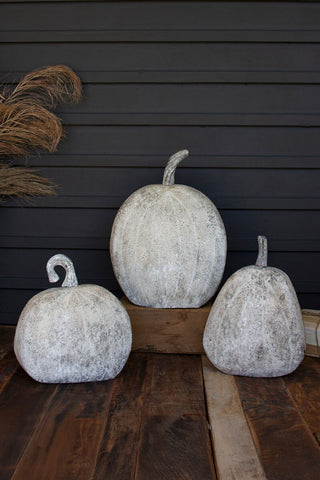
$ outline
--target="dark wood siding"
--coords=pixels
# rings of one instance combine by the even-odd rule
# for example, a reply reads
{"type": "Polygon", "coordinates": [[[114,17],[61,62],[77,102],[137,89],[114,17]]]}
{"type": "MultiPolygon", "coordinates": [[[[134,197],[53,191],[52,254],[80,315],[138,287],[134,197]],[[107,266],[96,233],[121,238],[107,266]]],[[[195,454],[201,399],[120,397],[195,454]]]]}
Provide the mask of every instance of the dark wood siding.
{"type": "Polygon", "coordinates": [[[49,287],[45,272],[46,261],[53,253],[64,252],[73,259],[80,283],[97,283],[115,292],[121,293],[112,271],[108,248],[111,226],[118,208],[128,195],[146,183],[160,183],[163,169],[169,155],[182,148],[189,148],[190,156],[179,168],[175,181],[197,187],[212,199],[221,212],[228,235],[228,254],[225,278],[238,268],[256,261],[257,234],[267,235],[270,247],[269,264],[283,269],[291,277],[303,308],[320,308],[320,194],[320,2],[132,2],[0,1],[0,82],[14,82],[25,73],[40,66],[61,63],[71,66],[80,76],[84,85],[84,101],[79,105],[59,109],[68,135],[56,154],[33,156],[27,163],[37,168],[60,185],[58,196],[26,202],[9,200],[1,205],[0,259],[1,323],[16,323],[19,313],[27,300],[39,290],[49,287]]]}

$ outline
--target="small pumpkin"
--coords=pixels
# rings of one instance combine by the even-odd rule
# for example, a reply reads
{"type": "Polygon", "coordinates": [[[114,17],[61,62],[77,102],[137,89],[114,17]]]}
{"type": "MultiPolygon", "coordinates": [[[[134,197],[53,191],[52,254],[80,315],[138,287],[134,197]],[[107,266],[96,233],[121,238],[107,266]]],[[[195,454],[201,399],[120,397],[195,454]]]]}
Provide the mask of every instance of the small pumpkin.
{"type": "Polygon", "coordinates": [[[123,204],[117,214],[112,227],[110,246],[111,259],[115,275],[122,289],[132,303],[142,306],[157,308],[194,308],[202,306],[213,296],[222,278],[226,259],[226,235],[224,225],[218,211],[209,198],[199,191],[189,186],[174,184],[175,171],[179,163],[190,154],[187,150],[182,150],[171,156],[165,169],[162,184],[147,185],[134,192],[123,204]]]}
{"type": "Polygon", "coordinates": [[[222,372],[237,375],[244,375],[256,377],[274,377],[288,374],[295,370],[301,362],[304,356],[305,344],[305,337],[301,311],[294,288],[289,278],[282,270],[267,266],[267,239],[262,236],[258,236],[259,252],[256,264],[242,268],[233,274],[226,282],[219,293],[212,307],[204,330],[203,345],[206,353],[211,362],[222,372]]]}
{"type": "Polygon", "coordinates": [[[50,282],[57,282],[59,278],[55,271],[56,265],[61,265],[66,271],[66,276],[61,288],[50,288],[37,294],[28,301],[19,318],[14,340],[14,350],[18,360],[21,365],[31,377],[40,382],[51,383],[69,383],[105,380],[113,378],[121,371],[127,360],[131,349],[132,337],[130,320],[126,311],[118,299],[103,287],[95,285],[79,285],[71,259],[59,253],[48,260],[47,271],[50,282]]]}

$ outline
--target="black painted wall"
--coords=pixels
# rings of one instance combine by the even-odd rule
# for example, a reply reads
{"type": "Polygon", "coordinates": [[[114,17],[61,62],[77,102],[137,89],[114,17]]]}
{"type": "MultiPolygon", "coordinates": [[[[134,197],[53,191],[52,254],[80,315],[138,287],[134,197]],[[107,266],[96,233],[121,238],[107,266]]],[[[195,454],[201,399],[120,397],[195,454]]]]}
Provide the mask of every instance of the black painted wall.
{"type": "Polygon", "coordinates": [[[303,308],[320,308],[320,215],[319,177],[320,160],[320,2],[126,2],[0,1],[0,82],[13,82],[32,69],[45,65],[63,63],[72,67],[80,76],[84,85],[84,101],[79,105],[60,109],[67,135],[56,154],[34,156],[27,161],[60,185],[58,196],[26,202],[7,201],[0,207],[0,323],[15,323],[26,301],[38,291],[49,287],[45,272],[46,261],[54,253],[65,253],[73,259],[80,283],[97,283],[119,293],[109,260],[108,244],[112,221],[123,200],[136,189],[148,183],[161,183],[163,167],[171,153],[187,147],[191,155],[179,168],[175,181],[198,188],[212,199],[220,211],[226,227],[229,245],[225,277],[244,265],[255,262],[257,251],[256,235],[263,234],[269,238],[269,264],[285,270],[291,277],[303,308]]]}

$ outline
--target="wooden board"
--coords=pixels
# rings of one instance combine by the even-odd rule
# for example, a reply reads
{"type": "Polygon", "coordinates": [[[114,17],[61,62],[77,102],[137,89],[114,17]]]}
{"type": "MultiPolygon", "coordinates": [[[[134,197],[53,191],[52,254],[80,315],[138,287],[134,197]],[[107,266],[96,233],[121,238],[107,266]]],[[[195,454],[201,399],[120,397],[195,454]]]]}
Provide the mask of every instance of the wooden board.
{"type": "Polygon", "coordinates": [[[292,398],[302,417],[308,426],[310,430],[320,445],[320,414],[319,410],[320,406],[320,359],[316,359],[309,356],[304,359],[304,360],[297,370],[290,375],[283,377],[286,386],[292,398]]]}
{"type": "Polygon", "coordinates": [[[218,371],[209,361],[204,355],[202,359],[208,414],[210,420],[212,441],[215,448],[215,459],[218,478],[225,480],[267,480],[258,456],[256,450],[245,416],[242,409],[240,400],[234,377],[230,375],[226,375],[218,371]]]}
{"type": "Polygon", "coordinates": [[[212,454],[207,424],[200,357],[196,357],[188,355],[162,355],[152,354],[150,358],[150,367],[148,381],[149,388],[143,406],[143,415],[141,427],[140,447],[137,461],[136,480],[164,480],[175,479],[212,480],[216,478],[212,458],[212,454]]]}
{"type": "Polygon", "coordinates": [[[52,389],[56,389],[49,405],[41,419],[15,471],[14,480],[24,480],[30,477],[32,471],[32,480],[62,480],[66,479],[75,480],[86,480],[90,478],[94,469],[103,431],[107,420],[108,409],[113,382],[91,382],[87,383],[71,384],[55,386],[51,385],[52,389]]]}
{"type": "Polygon", "coordinates": [[[2,392],[0,398],[0,423],[1,427],[0,448],[0,480],[10,479],[24,451],[27,447],[33,434],[39,423],[46,416],[46,412],[51,400],[57,389],[57,385],[49,385],[38,383],[33,380],[29,377],[19,368],[2,392]]]}
{"type": "Polygon", "coordinates": [[[306,355],[320,357],[320,310],[315,310],[303,309],[302,312],[305,329],[306,341],[306,355]]]}
{"type": "Polygon", "coordinates": [[[94,474],[94,480],[128,480],[133,478],[136,468],[137,458],[140,446],[140,431],[141,419],[143,414],[145,394],[149,378],[148,372],[149,360],[148,354],[140,353],[133,356],[131,355],[125,367],[120,376],[116,379],[111,400],[105,429],[97,458],[96,467],[94,474]]]}
{"type": "Polygon", "coordinates": [[[132,351],[145,351],[163,353],[183,353],[196,354],[203,353],[202,340],[203,330],[211,308],[210,302],[198,309],[160,309],[140,307],[131,303],[126,297],[122,297],[121,301],[123,305],[127,310],[132,324],[133,340],[132,351]]]}
{"type": "Polygon", "coordinates": [[[15,328],[11,326],[1,326],[0,331],[0,359],[12,348],[13,344],[14,336],[15,332],[15,328]]]}
{"type": "Polygon", "coordinates": [[[264,470],[268,479],[273,480],[283,479],[290,480],[318,480],[320,469],[320,450],[319,445],[304,421],[284,384],[284,380],[280,378],[261,378],[235,377],[236,382],[243,408],[264,470]]]}
{"type": "MultiPolygon", "coordinates": [[[[11,348],[0,361],[0,480],[105,480],[216,480],[281,480],[318,480],[320,468],[319,423],[319,405],[320,359],[308,357],[294,373],[283,378],[267,379],[236,377],[222,374],[212,367],[206,358],[195,355],[174,355],[150,353],[132,353],[124,369],[113,381],[62,385],[41,384],[31,379],[18,365],[11,348]],[[206,388],[207,404],[203,393],[206,388]],[[210,422],[212,442],[209,434],[210,422]]],[[[0,328],[0,347],[7,341],[0,328]]]]}

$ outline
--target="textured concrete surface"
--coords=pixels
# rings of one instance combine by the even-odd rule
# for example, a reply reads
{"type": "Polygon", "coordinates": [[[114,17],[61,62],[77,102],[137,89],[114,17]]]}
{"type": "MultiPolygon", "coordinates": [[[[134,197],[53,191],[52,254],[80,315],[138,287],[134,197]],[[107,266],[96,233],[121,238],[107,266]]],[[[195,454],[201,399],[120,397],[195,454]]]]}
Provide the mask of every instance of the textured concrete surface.
{"type": "MultiPolygon", "coordinates": [[[[111,237],[110,250],[113,267],[117,279],[124,292],[131,302],[138,305],[157,308],[194,308],[202,306],[212,297],[221,281],[225,265],[226,255],[226,235],[223,223],[218,211],[210,199],[196,189],[187,186],[174,184],[174,172],[176,166],[169,162],[165,171],[163,184],[149,185],[134,192],[121,207],[114,221],[111,237]]],[[[183,150],[177,160],[181,161],[188,152],[183,150]]]]}
{"type": "Polygon", "coordinates": [[[229,374],[262,377],[274,377],[288,374],[295,370],[301,362],[304,356],[305,344],[305,336],[300,307],[292,284],[288,276],[281,270],[266,266],[266,243],[264,243],[257,260],[258,265],[247,266],[237,271],[230,277],[222,288],[213,305],[204,331],[203,342],[204,348],[210,361],[221,371],[229,374]]]}
{"type": "Polygon", "coordinates": [[[39,293],[31,298],[21,313],[17,327],[14,342],[14,350],[19,362],[29,375],[39,382],[52,383],[68,383],[104,380],[114,378],[124,367],[131,349],[132,337],[130,320],[126,311],[118,299],[104,288],[96,285],[81,285],[70,287],[52,288],[39,293]]]}

